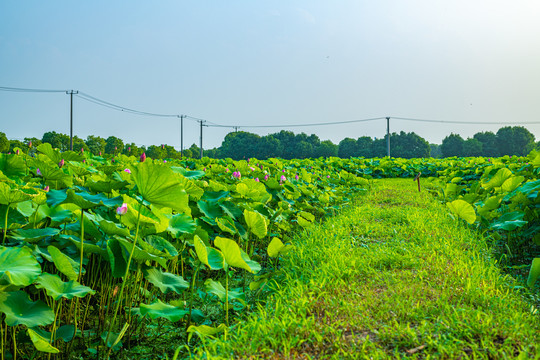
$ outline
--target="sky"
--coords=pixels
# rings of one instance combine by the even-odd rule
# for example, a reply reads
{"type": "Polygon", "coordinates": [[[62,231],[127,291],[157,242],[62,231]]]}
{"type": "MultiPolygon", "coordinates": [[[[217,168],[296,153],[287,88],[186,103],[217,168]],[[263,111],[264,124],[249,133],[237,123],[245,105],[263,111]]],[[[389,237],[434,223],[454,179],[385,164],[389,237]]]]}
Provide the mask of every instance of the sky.
{"type": "MultiPolygon", "coordinates": [[[[430,142],[439,144],[452,132],[467,138],[480,131],[496,131],[505,124],[479,125],[470,122],[514,122],[527,128],[540,140],[540,2],[536,0],[408,0],[368,0],[182,1],[47,1],[0,1],[0,86],[39,89],[77,90],[116,105],[151,113],[185,115],[263,135],[284,130],[313,134],[337,144],[345,137],[383,137],[386,131],[386,120],[326,126],[289,127],[285,125],[344,121],[390,116],[390,132],[415,132],[430,142]],[[391,117],[461,121],[466,124],[420,122],[400,120],[391,117]],[[284,125],[280,128],[248,128],[262,125],[284,125]]],[[[167,144],[180,148],[180,118],[135,115],[111,109],[73,96],[73,133],[84,139],[89,135],[114,136],[140,145],[167,144]]],[[[28,93],[0,91],[0,129],[8,138],[41,137],[47,130],[69,134],[70,96],[64,93],[28,93]]],[[[231,128],[203,127],[203,148],[218,147],[231,128]]],[[[199,123],[188,117],[184,122],[184,149],[199,141],[199,123]]]]}

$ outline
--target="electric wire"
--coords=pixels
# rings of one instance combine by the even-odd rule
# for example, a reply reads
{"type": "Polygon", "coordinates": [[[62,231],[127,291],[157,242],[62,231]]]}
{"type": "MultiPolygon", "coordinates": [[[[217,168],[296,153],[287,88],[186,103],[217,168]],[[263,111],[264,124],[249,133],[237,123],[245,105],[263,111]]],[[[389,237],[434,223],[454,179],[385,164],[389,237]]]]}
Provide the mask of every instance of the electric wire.
{"type": "Polygon", "coordinates": [[[472,124],[476,125],[480,124],[480,125],[484,124],[489,125],[514,125],[518,124],[522,125],[531,124],[540,124],[540,121],[524,122],[521,121],[517,122],[491,122],[469,121],[461,121],[445,120],[423,119],[412,118],[394,117],[389,117],[392,119],[421,122],[436,123],[460,124],[472,124]]]}
{"type": "Polygon", "coordinates": [[[1,87],[0,85],[0,91],[21,92],[42,93],[62,93],[70,91],[71,90],[63,90],[43,89],[37,89],[23,88],[5,87],[1,87]]]}

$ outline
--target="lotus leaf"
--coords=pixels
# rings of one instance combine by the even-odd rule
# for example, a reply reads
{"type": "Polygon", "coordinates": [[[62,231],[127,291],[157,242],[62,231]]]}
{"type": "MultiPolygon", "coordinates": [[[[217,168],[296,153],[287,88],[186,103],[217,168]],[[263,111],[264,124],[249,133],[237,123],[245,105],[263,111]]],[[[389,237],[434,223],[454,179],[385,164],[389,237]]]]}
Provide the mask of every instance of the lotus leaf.
{"type": "Polygon", "coordinates": [[[41,273],[41,267],[40,265],[32,253],[32,250],[26,246],[22,247],[6,247],[0,246],[0,285],[4,285],[29,286],[41,273]]]}
{"type": "Polygon", "coordinates": [[[10,292],[0,293],[0,312],[5,313],[5,323],[10,326],[23,325],[28,327],[43,326],[50,324],[54,321],[54,312],[45,303],[40,300],[33,302],[25,292],[21,291],[14,292],[10,292]]]}
{"type": "Polygon", "coordinates": [[[71,299],[74,297],[82,298],[89,294],[94,295],[95,291],[88,287],[80,284],[74,280],[67,282],[62,281],[59,276],[46,273],[41,274],[36,281],[36,288],[45,289],[47,294],[57,301],[62,298],[71,299]]]}

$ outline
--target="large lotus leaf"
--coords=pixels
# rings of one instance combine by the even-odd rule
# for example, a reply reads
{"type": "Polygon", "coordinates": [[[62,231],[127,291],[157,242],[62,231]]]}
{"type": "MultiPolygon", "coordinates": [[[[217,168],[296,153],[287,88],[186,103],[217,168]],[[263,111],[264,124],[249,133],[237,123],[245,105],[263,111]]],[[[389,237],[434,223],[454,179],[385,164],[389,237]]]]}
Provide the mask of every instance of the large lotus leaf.
{"type": "Polygon", "coordinates": [[[32,200],[28,200],[21,202],[17,203],[16,208],[19,213],[24,216],[28,218],[29,217],[34,213],[36,209],[35,208],[32,200]]]}
{"type": "Polygon", "coordinates": [[[243,214],[241,209],[234,203],[230,201],[223,201],[219,203],[219,205],[224,213],[236,220],[237,219],[241,218],[243,214]]]}
{"type": "Polygon", "coordinates": [[[175,322],[181,320],[185,315],[190,312],[180,307],[173,306],[162,302],[158,299],[157,301],[149,305],[143,304],[140,305],[140,311],[141,315],[148,315],[152,319],[160,318],[164,318],[170,321],[175,322]]]}
{"type": "Polygon", "coordinates": [[[265,237],[267,233],[267,225],[265,217],[259,213],[255,211],[250,211],[246,209],[244,212],[244,217],[250,231],[252,233],[258,237],[261,238],[265,237]]]}
{"type": "Polygon", "coordinates": [[[512,176],[512,172],[507,168],[502,168],[497,171],[497,172],[490,180],[489,182],[481,184],[486,190],[490,190],[496,187],[501,187],[505,181],[511,177],[512,176]]]}
{"type": "MultiPolygon", "coordinates": [[[[133,199],[124,197],[125,202],[127,203],[128,209],[127,213],[121,216],[121,222],[128,227],[132,229],[135,229],[139,218],[140,225],[152,225],[159,228],[162,221],[158,216],[145,206],[141,206],[133,199]],[[140,218],[139,215],[139,210],[140,212],[140,218]]],[[[166,219],[167,223],[168,225],[168,219],[166,219]]],[[[165,225],[165,230],[167,227],[165,225]]]]}
{"type": "Polygon", "coordinates": [[[123,181],[112,180],[101,175],[95,175],[91,178],[86,180],[85,184],[91,191],[101,193],[110,193],[114,190],[118,190],[126,186],[127,182],[123,181]]]}
{"type": "Polygon", "coordinates": [[[78,272],[80,268],[80,264],[76,262],[60,250],[54,246],[48,246],[47,250],[49,253],[57,270],[63,274],[70,280],[76,280],[78,277],[78,272]]]}
{"type": "MultiPolygon", "coordinates": [[[[76,192],[72,189],[68,189],[66,199],[61,203],[72,203],[76,205],[82,209],[89,209],[98,206],[102,205],[108,207],[116,207],[122,205],[122,198],[120,197],[109,198],[104,194],[100,193],[100,194],[93,195],[86,192],[76,192]]],[[[57,203],[52,206],[59,205],[57,203]]]]}
{"type": "Polygon", "coordinates": [[[49,217],[53,223],[54,224],[61,224],[72,221],[71,220],[73,215],[73,211],[64,207],[64,205],[55,207],[49,209],[48,213],[47,211],[46,213],[47,217],[49,217]]]}
{"type": "Polygon", "coordinates": [[[156,254],[161,254],[162,256],[173,257],[178,256],[178,251],[169,241],[164,238],[160,236],[155,235],[151,235],[144,238],[145,242],[154,249],[156,254]]]}
{"type": "Polygon", "coordinates": [[[127,261],[124,255],[124,248],[120,244],[117,239],[110,239],[107,243],[107,249],[109,261],[111,268],[113,277],[118,278],[123,277],[126,273],[127,265],[127,261]]]}
{"type": "MultiPolygon", "coordinates": [[[[167,259],[149,253],[140,247],[139,246],[135,246],[132,259],[138,262],[143,263],[147,261],[155,261],[159,264],[164,268],[167,268],[167,259]]],[[[122,247],[129,253],[131,253],[133,243],[123,238],[116,238],[122,247]]]]}
{"type": "Polygon", "coordinates": [[[17,188],[12,189],[6,182],[0,182],[0,204],[8,205],[28,200],[32,198],[32,195],[28,194],[17,188]]]}
{"type": "Polygon", "coordinates": [[[26,166],[22,156],[16,155],[9,155],[0,153],[0,171],[7,176],[24,176],[26,172],[26,166]]]}
{"type": "Polygon", "coordinates": [[[33,331],[39,336],[47,341],[51,341],[51,337],[55,341],[59,339],[63,340],[65,342],[71,341],[75,333],[75,329],[74,325],[63,325],[56,329],[54,338],[51,333],[38,327],[35,327],[31,329],[33,331]]]}
{"type": "MultiPolygon", "coordinates": [[[[99,246],[91,243],[87,241],[86,240],[83,244],[83,249],[85,254],[93,253],[98,254],[104,258],[104,259],[108,259],[108,255],[106,249],[102,248],[99,246]]],[[[59,238],[70,241],[72,243],[76,246],[79,251],[81,247],[81,242],[80,238],[74,235],[59,235],[59,238]]]]}
{"type": "Polygon", "coordinates": [[[276,257],[280,255],[280,254],[284,254],[290,251],[293,247],[292,245],[284,245],[281,240],[276,237],[274,237],[268,246],[267,251],[269,257],[276,257]]]}
{"type": "Polygon", "coordinates": [[[133,167],[132,172],[133,179],[139,192],[145,200],[153,204],[170,208],[179,211],[185,210],[188,206],[189,197],[186,192],[177,179],[171,169],[166,166],[155,164],[149,161],[145,161],[133,167]]]}
{"type": "Polygon", "coordinates": [[[205,191],[200,187],[196,185],[194,181],[183,177],[177,177],[178,180],[189,196],[190,200],[194,200],[196,201],[202,198],[205,193],[205,191]]]}
{"type": "Polygon", "coordinates": [[[304,211],[300,211],[297,215],[297,218],[298,224],[305,228],[306,227],[308,227],[312,225],[315,219],[315,216],[312,214],[304,211]]]}
{"type": "Polygon", "coordinates": [[[194,235],[194,244],[197,256],[202,263],[206,265],[213,270],[218,270],[223,269],[224,265],[224,259],[222,253],[216,249],[209,247],[207,247],[198,235],[194,235]]]}
{"type": "Polygon", "coordinates": [[[39,145],[38,145],[36,149],[41,153],[47,156],[51,162],[56,163],[54,164],[59,163],[62,158],[60,151],[53,149],[51,144],[49,143],[43,143],[39,145]]]}
{"type": "Polygon", "coordinates": [[[67,165],[68,168],[71,173],[79,177],[82,177],[87,176],[92,174],[91,168],[87,166],[80,162],[74,161],[70,161],[67,165]]]}
{"type": "Polygon", "coordinates": [[[170,217],[169,225],[167,229],[173,236],[173,237],[177,237],[181,234],[193,234],[196,229],[196,225],[194,220],[189,216],[185,214],[177,214],[170,217]]]}
{"type": "Polygon", "coordinates": [[[540,276],[540,258],[534,258],[532,262],[527,282],[527,285],[531,288],[540,276]]]}
{"type": "Polygon", "coordinates": [[[126,228],[120,227],[117,223],[103,219],[101,219],[98,223],[100,228],[105,234],[110,235],[117,235],[127,237],[131,236],[130,235],[130,231],[126,228]]]}
{"type": "Polygon", "coordinates": [[[27,247],[6,247],[0,246],[0,285],[4,285],[29,286],[41,273],[41,266],[32,253],[31,249],[27,247]]]}
{"type": "Polygon", "coordinates": [[[221,190],[222,191],[205,191],[204,194],[201,199],[202,200],[209,202],[217,202],[222,199],[229,197],[230,192],[221,190]]]}
{"type": "Polygon", "coordinates": [[[509,178],[502,184],[502,186],[501,187],[503,191],[508,193],[513,191],[522,183],[525,178],[524,176],[513,176],[509,178]]]}
{"type": "Polygon", "coordinates": [[[540,190],[540,180],[535,180],[537,181],[533,181],[527,182],[522,185],[518,188],[517,187],[516,191],[524,194],[528,194],[534,191],[536,191],[540,190]]]}
{"type": "Polygon", "coordinates": [[[51,237],[57,235],[62,230],[54,228],[42,228],[40,229],[19,229],[12,232],[10,236],[13,239],[20,241],[25,241],[31,243],[35,243],[42,239],[46,237],[51,237]]]}
{"type": "Polygon", "coordinates": [[[174,166],[170,168],[173,172],[180,174],[183,176],[188,179],[197,180],[201,178],[205,175],[205,172],[200,170],[190,171],[180,167],[174,167],[174,166]]]}
{"type": "Polygon", "coordinates": [[[246,179],[236,185],[236,191],[246,198],[261,202],[265,202],[271,198],[268,193],[264,184],[260,182],[258,182],[253,179],[246,179]]]}
{"type": "Polygon", "coordinates": [[[43,302],[39,300],[35,302],[31,301],[28,295],[22,291],[12,292],[0,293],[0,312],[5,313],[5,323],[10,326],[23,325],[28,327],[43,326],[50,324],[54,321],[55,316],[53,311],[43,302]]]}
{"type": "Polygon", "coordinates": [[[245,294],[238,289],[233,290],[229,289],[228,294],[226,292],[226,290],[221,283],[209,278],[204,283],[206,292],[215,295],[224,303],[227,294],[229,301],[233,300],[237,300],[245,305],[245,294]]]}
{"type": "Polygon", "coordinates": [[[257,268],[254,261],[251,265],[245,260],[251,261],[247,255],[243,255],[241,250],[237,243],[234,240],[221,237],[216,237],[214,241],[215,246],[219,248],[223,254],[226,264],[230,266],[244,269],[252,273],[256,273],[261,267],[257,268]]]}
{"type": "Polygon", "coordinates": [[[452,201],[446,204],[451,211],[459,217],[465,221],[470,224],[474,223],[476,219],[476,214],[473,206],[465,201],[460,199],[452,201]]]}
{"type": "Polygon", "coordinates": [[[217,218],[215,219],[216,223],[221,230],[230,234],[233,236],[237,234],[239,232],[238,231],[235,226],[234,222],[231,218],[227,217],[222,217],[224,218],[217,218]]]}
{"type": "Polygon", "coordinates": [[[197,334],[200,338],[211,337],[212,337],[217,334],[223,332],[227,330],[227,326],[224,324],[220,324],[219,326],[215,328],[207,325],[203,325],[197,326],[192,325],[188,328],[187,332],[189,333],[188,338],[188,342],[189,342],[193,334],[197,334]]]}
{"type": "Polygon", "coordinates": [[[82,298],[89,294],[94,295],[95,291],[88,287],[81,284],[74,280],[67,282],[63,282],[58,275],[53,275],[46,273],[41,274],[36,281],[36,288],[45,289],[47,294],[57,301],[62,298],[69,299],[76,297],[82,298]]]}
{"type": "Polygon", "coordinates": [[[143,270],[144,275],[147,281],[156,286],[165,294],[172,292],[179,294],[185,289],[189,288],[189,283],[182,278],[184,277],[166,272],[162,272],[155,268],[148,268],[143,270]]]}
{"type": "Polygon", "coordinates": [[[209,202],[202,200],[201,200],[197,202],[197,205],[201,212],[207,217],[213,220],[218,217],[219,217],[223,216],[223,212],[221,207],[220,207],[218,203],[214,202],[209,202]]]}
{"type": "Polygon", "coordinates": [[[521,227],[528,223],[523,218],[526,214],[522,211],[515,211],[513,212],[505,213],[493,222],[491,223],[490,228],[496,230],[502,230],[511,231],[521,227]]]}
{"type": "Polygon", "coordinates": [[[501,194],[502,195],[498,195],[490,197],[484,201],[482,205],[478,208],[478,211],[480,215],[485,216],[488,212],[499,208],[503,195],[501,194]]]}
{"type": "Polygon", "coordinates": [[[50,353],[59,353],[60,351],[49,343],[50,339],[50,337],[43,336],[35,330],[28,328],[27,330],[30,338],[35,347],[38,351],[50,353]]]}

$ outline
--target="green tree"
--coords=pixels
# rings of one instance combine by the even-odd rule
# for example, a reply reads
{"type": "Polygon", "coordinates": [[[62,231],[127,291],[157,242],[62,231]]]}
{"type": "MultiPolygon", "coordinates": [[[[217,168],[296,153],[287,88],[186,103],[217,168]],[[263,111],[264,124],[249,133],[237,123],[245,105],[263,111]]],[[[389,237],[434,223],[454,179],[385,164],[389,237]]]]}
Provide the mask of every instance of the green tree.
{"type": "Polygon", "coordinates": [[[499,156],[508,155],[514,155],[523,156],[529,153],[535,146],[535,138],[533,134],[529,132],[526,128],[519,126],[512,127],[508,126],[499,129],[497,133],[497,146],[499,150],[499,156]]]}
{"type": "Polygon", "coordinates": [[[441,147],[442,156],[445,157],[459,156],[463,156],[463,145],[465,141],[459,134],[455,134],[451,133],[450,135],[444,138],[442,142],[441,147]]]}
{"type": "Polygon", "coordinates": [[[105,153],[115,155],[121,153],[123,150],[123,141],[120,139],[114,136],[109,136],[106,140],[105,149],[105,153]]]}
{"type": "Polygon", "coordinates": [[[473,138],[479,141],[482,145],[482,151],[481,156],[490,157],[495,157],[499,156],[499,151],[497,143],[497,136],[492,132],[487,131],[485,132],[479,132],[474,134],[473,138]]]}
{"type": "Polygon", "coordinates": [[[92,154],[97,155],[100,153],[103,154],[105,153],[106,140],[101,137],[97,136],[89,135],[86,140],[86,144],[92,154]]]}
{"type": "Polygon", "coordinates": [[[231,158],[235,160],[246,159],[252,157],[260,158],[258,152],[260,148],[261,137],[258,135],[242,131],[237,132],[232,132],[227,134],[224,139],[220,148],[220,154],[226,158],[231,158]]]}
{"type": "Polygon", "coordinates": [[[463,156],[472,157],[482,156],[482,146],[483,146],[481,142],[473,137],[468,139],[464,141],[463,146],[463,156]]]}
{"type": "Polygon", "coordinates": [[[42,138],[42,142],[45,143],[49,143],[54,148],[56,148],[62,151],[66,151],[69,150],[70,144],[70,137],[67,135],[59,133],[56,133],[55,131],[51,131],[45,133],[42,138]]]}
{"type": "Polygon", "coordinates": [[[371,158],[372,156],[372,146],[373,140],[372,138],[367,136],[362,136],[364,137],[359,137],[356,142],[358,151],[357,156],[361,156],[367,158],[371,158]]]}
{"type": "Polygon", "coordinates": [[[413,132],[407,133],[401,131],[399,134],[393,133],[391,137],[391,156],[395,157],[408,158],[415,158],[430,157],[430,147],[428,142],[424,139],[418,135],[413,132]]]}
{"type": "Polygon", "coordinates": [[[359,152],[359,150],[357,140],[347,137],[340,141],[338,145],[338,156],[341,158],[348,158],[358,156],[359,152]]]}
{"type": "MultiPolygon", "coordinates": [[[[31,143],[34,148],[42,144],[42,141],[39,139],[35,137],[25,137],[24,140],[25,145],[28,149],[28,144],[31,143]]],[[[23,149],[22,147],[21,149],[23,149]]]]}
{"type": "Polygon", "coordinates": [[[430,144],[430,153],[431,157],[436,158],[440,158],[442,157],[442,153],[440,148],[441,146],[442,145],[434,144],[430,144]]]}
{"type": "Polygon", "coordinates": [[[146,152],[145,152],[147,157],[149,157],[153,159],[163,159],[166,157],[167,153],[163,146],[152,145],[147,148],[146,152]]]}
{"type": "Polygon", "coordinates": [[[10,147],[10,142],[7,137],[5,133],[1,132],[0,133],[0,153],[5,153],[9,151],[10,147]]]}
{"type": "Polygon", "coordinates": [[[29,147],[28,148],[27,144],[22,141],[18,140],[13,140],[13,138],[10,142],[9,152],[13,153],[15,150],[13,149],[17,148],[21,149],[23,151],[28,151],[29,147]]]}
{"type": "Polygon", "coordinates": [[[329,140],[325,140],[321,142],[320,142],[319,146],[317,146],[314,152],[315,152],[313,157],[317,158],[320,157],[338,157],[339,146],[333,143],[329,140]]]}

